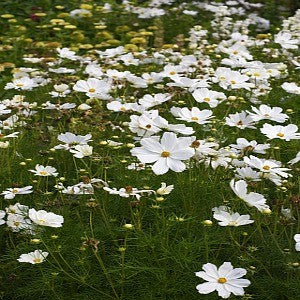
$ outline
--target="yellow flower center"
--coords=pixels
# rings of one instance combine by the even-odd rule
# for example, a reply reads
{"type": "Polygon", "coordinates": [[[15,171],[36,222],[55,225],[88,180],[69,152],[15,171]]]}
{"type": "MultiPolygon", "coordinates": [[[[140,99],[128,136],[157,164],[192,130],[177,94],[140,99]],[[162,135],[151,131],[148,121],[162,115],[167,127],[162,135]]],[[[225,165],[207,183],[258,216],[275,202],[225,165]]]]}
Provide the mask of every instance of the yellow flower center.
{"type": "Polygon", "coordinates": [[[255,72],[252,74],[256,77],[259,77],[260,75],[260,73],[255,72]]]}
{"type": "Polygon", "coordinates": [[[223,277],[222,277],[218,279],[218,283],[219,283],[223,284],[227,282],[227,279],[223,277]]]}
{"type": "Polygon", "coordinates": [[[241,120],[237,122],[237,125],[243,125],[243,122],[241,120]]]}
{"type": "Polygon", "coordinates": [[[262,167],[264,168],[262,169],[266,170],[270,170],[270,166],[266,165],[262,167]]]}
{"type": "Polygon", "coordinates": [[[13,193],[15,194],[18,193],[18,189],[13,189],[12,192],[13,193]]]}
{"type": "Polygon", "coordinates": [[[20,224],[20,222],[16,221],[15,220],[14,224],[17,228],[20,224]]]}
{"type": "Polygon", "coordinates": [[[227,224],[230,226],[236,226],[237,224],[237,222],[235,221],[231,221],[227,224]]]}
{"type": "Polygon", "coordinates": [[[271,115],[267,114],[264,114],[265,117],[269,117],[271,115]]]}
{"type": "Polygon", "coordinates": [[[192,117],[191,120],[196,121],[200,120],[196,117],[192,117]]]}
{"type": "Polygon", "coordinates": [[[207,97],[206,96],[203,100],[206,102],[209,102],[211,99],[207,97]]]}
{"type": "Polygon", "coordinates": [[[15,85],[18,87],[21,87],[25,85],[21,83],[20,83],[15,85]]]}
{"type": "Polygon", "coordinates": [[[47,222],[43,219],[40,219],[38,220],[39,224],[43,224],[47,222]]]}
{"type": "Polygon", "coordinates": [[[177,73],[174,71],[169,72],[170,75],[175,75],[177,73]]]}
{"type": "Polygon", "coordinates": [[[237,55],[239,52],[235,50],[233,53],[235,55],[237,55]]]}
{"type": "Polygon", "coordinates": [[[232,80],[229,82],[232,84],[236,84],[236,81],[232,80]]]}
{"type": "Polygon", "coordinates": [[[33,261],[35,263],[40,263],[43,261],[39,258],[34,258],[33,261]]]}
{"type": "Polygon", "coordinates": [[[94,88],[90,88],[89,91],[90,93],[94,93],[95,91],[95,89],[94,88]]]}
{"type": "Polygon", "coordinates": [[[166,157],[165,158],[170,156],[170,152],[166,151],[163,151],[161,154],[162,157],[166,157]]]}
{"type": "Polygon", "coordinates": [[[282,133],[277,133],[277,136],[280,137],[284,137],[284,134],[282,133]]]}
{"type": "Polygon", "coordinates": [[[47,172],[45,171],[40,171],[39,174],[42,175],[47,175],[47,172]]]}

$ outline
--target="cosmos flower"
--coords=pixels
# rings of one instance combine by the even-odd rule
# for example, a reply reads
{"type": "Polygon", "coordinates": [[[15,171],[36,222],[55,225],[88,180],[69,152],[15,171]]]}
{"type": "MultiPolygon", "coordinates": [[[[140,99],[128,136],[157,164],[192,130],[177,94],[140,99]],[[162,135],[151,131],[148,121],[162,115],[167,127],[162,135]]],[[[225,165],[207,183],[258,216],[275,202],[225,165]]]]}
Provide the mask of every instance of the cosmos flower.
{"type": "Polygon", "coordinates": [[[57,215],[51,212],[46,212],[45,210],[41,210],[37,211],[33,208],[32,207],[29,211],[28,215],[32,222],[33,222],[38,225],[52,227],[62,227],[62,223],[64,222],[64,218],[60,215],[57,215]]]}
{"type": "Polygon", "coordinates": [[[173,189],[174,189],[174,185],[169,185],[168,187],[164,181],[163,183],[162,181],[161,186],[156,192],[157,194],[162,195],[166,195],[170,194],[173,189]]]}
{"type": "Polygon", "coordinates": [[[255,129],[255,128],[252,117],[249,115],[247,115],[245,111],[241,111],[243,112],[238,112],[234,114],[229,114],[228,118],[227,116],[226,119],[226,123],[228,126],[235,127],[242,129],[248,128],[255,129]]]}
{"type": "Polygon", "coordinates": [[[257,108],[252,106],[252,111],[254,112],[248,112],[250,115],[253,121],[257,122],[261,120],[269,120],[274,121],[279,123],[283,123],[289,118],[287,114],[282,113],[283,109],[279,107],[270,107],[266,105],[262,104],[257,108]]]}
{"type": "Polygon", "coordinates": [[[200,109],[196,107],[192,107],[190,111],[187,107],[182,108],[174,107],[171,108],[171,113],[179,120],[185,121],[188,122],[194,122],[200,124],[205,124],[210,122],[209,119],[213,118],[211,110],[200,110],[200,109]]]}
{"type": "Polygon", "coordinates": [[[295,234],[294,237],[295,243],[296,241],[295,247],[296,251],[300,251],[300,234],[295,234]]]}
{"type": "Polygon", "coordinates": [[[253,220],[250,220],[250,215],[241,215],[238,213],[231,213],[229,208],[225,206],[219,206],[221,207],[216,207],[211,210],[215,213],[213,215],[214,219],[218,220],[219,222],[218,224],[221,226],[233,226],[235,227],[250,224],[254,222],[253,220]]]}
{"type": "Polygon", "coordinates": [[[240,180],[236,182],[233,178],[230,183],[231,188],[234,192],[241,200],[245,201],[246,204],[251,207],[256,207],[259,211],[263,211],[267,209],[270,207],[266,204],[266,200],[262,194],[252,192],[248,193],[247,190],[247,184],[244,180],[240,180]]]}
{"type": "Polygon", "coordinates": [[[26,254],[22,254],[17,260],[20,262],[23,262],[33,264],[39,264],[43,262],[45,260],[49,253],[48,252],[44,252],[41,250],[35,250],[34,252],[30,252],[26,254]]]}
{"type": "Polygon", "coordinates": [[[293,139],[300,139],[300,133],[297,132],[299,127],[293,124],[290,124],[286,126],[275,125],[275,126],[268,124],[264,124],[260,131],[264,134],[270,139],[273,139],[278,138],[287,141],[289,141],[293,139]]]}
{"type": "Polygon", "coordinates": [[[32,190],[32,186],[27,186],[23,188],[9,188],[1,193],[1,195],[4,195],[4,199],[11,199],[15,198],[16,195],[29,194],[33,192],[32,190]]]}
{"type": "Polygon", "coordinates": [[[76,145],[74,148],[70,149],[70,152],[74,154],[72,155],[77,158],[82,158],[87,156],[91,156],[93,152],[93,147],[88,145],[76,145]]]}
{"type": "Polygon", "coordinates": [[[38,164],[35,166],[35,170],[28,170],[33,173],[34,173],[35,176],[40,176],[44,177],[51,176],[57,177],[58,174],[56,168],[55,168],[51,166],[43,166],[38,164]]]}
{"type": "Polygon", "coordinates": [[[78,145],[85,145],[91,141],[91,134],[84,135],[76,135],[70,132],[66,132],[59,135],[58,135],[57,139],[65,144],[60,144],[54,147],[56,149],[61,149],[68,150],[78,145]]]}
{"type": "Polygon", "coordinates": [[[155,174],[160,175],[167,173],[169,169],[173,170],[175,172],[181,172],[186,169],[186,165],[181,160],[187,160],[194,155],[194,150],[190,147],[191,139],[187,137],[181,137],[177,138],[176,134],[169,132],[165,132],[162,137],[160,141],[156,137],[144,138],[140,142],[142,146],[131,149],[131,154],[139,159],[143,163],[154,163],[152,169],[155,174]]]}
{"type": "Polygon", "coordinates": [[[247,271],[242,268],[234,268],[230,262],[224,262],[218,269],[214,264],[208,263],[204,264],[202,268],[204,270],[195,273],[196,276],[201,278],[207,281],[207,282],[195,286],[200,294],[208,294],[214,291],[217,291],[219,296],[225,299],[229,298],[232,292],[235,296],[240,296],[244,295],[244,288],[250,286],[250,281],[241,277],[246,275],[247,271]]]}

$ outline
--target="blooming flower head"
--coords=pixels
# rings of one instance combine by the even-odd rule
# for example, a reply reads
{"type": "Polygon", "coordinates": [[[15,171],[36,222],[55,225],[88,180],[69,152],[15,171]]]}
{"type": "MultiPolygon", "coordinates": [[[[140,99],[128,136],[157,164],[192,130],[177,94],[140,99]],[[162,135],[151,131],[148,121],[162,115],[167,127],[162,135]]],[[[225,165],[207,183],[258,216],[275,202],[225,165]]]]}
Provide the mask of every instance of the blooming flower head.
{"type": "Polygon", "coordinates": [[[167,173],[169,169],[170,169],[176,172],[181,172],[186,169],[186,165],[181,160],[187,160],[194,155],[194,150],[190,146],[192,140],[188,137],[177,137],[175,133],[165,132],[162,137],[160,141],[155,137],[145,138],[141,140],[141,147],[137,147],[131,150],[131,154],[139,159],[143,163],[154,163],[152,169],[155,174],[160,175],[167,173]]]}
{"type": "Polygon", "coordinates": [[[165,195],[170,194],[173,189],[174,189],[174,185],[171,185],[167,186],[165,182],[162,182],[161,185],[161,187],[155,192],[160,195],[165,195]]]}
{"type": "Polygon", "coordinates": [[[35,166],[35,170],[31,170],[29,171],[33,173],[37,176],[47,177],[48,176],[53,176],[55,177],[59,174],[55,171],[57,171],[54,167],[50,166],[43,166],[38,164],[35,166]]]}
{"type": "Polygon", "coordinates": [[[70,149],[70,152],[73,153],[74,157],[78,158],[82,158],[87,156],[91,156],[93,151],[93,147],[88,145],[77,145],[73,148],[75,149],[70,149]]]}
{"type": "Polygon", "coordinates": [[[219,206],[221,207],[216,207],[211,210],[215,213],[213,215],[214,219],[218,220],[219,222],[218,224],[221,226],[233,226],[235,227],[250,224],[254,222],[253,220],[250,220],[250,215],[241,215],[238,213],[231,213],[229,208],[225,206],[219,206]]]}
{"type": "Polygon", "coordinates": [[[23,254],[17,259],[19,262],[23,262],[33,264],[37,264],[41,263],[45,260],[49,253],[48,252],[44,252],[41,250],[35,250],[34,252],[26,253],[28,254],[23,254]]]}
{"type": "Polygon", "coordinates": [[[15,198],[16,195],[29,194],[33,192],[32,190],[32,186],[27,186],[23,188],[9,188],[1,193],[1,195],[4,195],[4,199],[11,199],[15,198]]]}
{"type": "Polygon", "coordinates": [[[214,291],[217,291],[219,296],[225,299],[229,298],[232,292],[235,296],[240,296],[244,295],[244,288],[250,286],[250,281],[246,279],[242,278],[248,272],[242,268],[234,268],[230,262],[224,262],[218,269],[214,264],[208,263],[202,266],[203,271],[196,272],[195,275],[207,281],[207,282],[195,286],[200,294],[208,294],[214,291]]]}
{"type": "Polygon", "coordinates": [[[300,251],[300,234],[295,234],[294,237],[295,243],[296,241],[295,247],[296,251],[300,251]]]}
{"type": "Polygon", "coordinates": [[[54,213],[43,210],[36,211],[36,210],[32,208],[33,209],[29,209],[29,217],[35,224],[43,226],[54,227],[62,227],[62,222],[63,224],[64,220],[63,216],[54,214],[54,213]]]}
{"type": "Polygon", "coordinates": [[[256,207],[259,211],[263,211],[267,209],[270,207],[266,204],[266,200],[263,195],[253,192],[248,193],[247,190],[247,184],[244,180],[240,180],[236,182],[235,182],[234,178],[230,183],[231,188],[234,192],[241,200],[245,201],[246,204],[251,207],[256,207]]]}
{"type": "Polygon", "coordinates": [[[260,129],[262,133],[266,135],[269,139],[273,139],[278,138],[287,141],[289,141],[293,139],[300,139],[300,133],[296,131],[298,130],[298,126],[294,125],[295,124],[290,124],[286,126],[282,126],[278,125],[273,126],[269,124],[265,124],[264,123],[263,128],[260,129]]]}

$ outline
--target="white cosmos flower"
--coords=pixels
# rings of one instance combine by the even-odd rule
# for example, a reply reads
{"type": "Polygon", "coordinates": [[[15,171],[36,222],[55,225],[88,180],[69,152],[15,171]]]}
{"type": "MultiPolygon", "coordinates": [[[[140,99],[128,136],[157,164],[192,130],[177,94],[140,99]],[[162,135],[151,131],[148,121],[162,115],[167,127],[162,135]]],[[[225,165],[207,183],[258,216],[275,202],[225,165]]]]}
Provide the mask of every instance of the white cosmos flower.
{"type": "Polygon", "coordinates": [[[181,120],[189,122],[194,122],[200,124],[204,124],[209,123],[209,119],[213,118],[212,114],[211,110],[204,109],[206,110],[200,110],[199,108],[195,107],[194,107],[190,110],[186,107],[182,108],[176,107],[172,107],[171,109],[171,113],[179,120],[181,120]]]}
{"type": "Polygon", "coordinates": [[[19,262],[23,262],[33,264],[37,264],[41,263],[45,260],[49,253],[48,252],[44,252],[41,250],[35,250],[34,252],[26,253],[28,254],[23,254],[17,259],[19,262]]]}
{"type": "Polygon", "coordinates": [[[296,241],[295,247],[296,251],[300,251],[300,234],[295,234],[294,237],[295,243],[296,241]]]}
{"type": "Polygon", "coordinates": [[[241,296],[244,295],[244,287],[248,287],[251,282],[246,279],[241,278],[246,275],[247,271],[242,268],[234,268],[230,262],[224,262],[218,269],[214,264],[208,263],[202,266],[203,271],[196,272],[195,275],[207,281],[207,282],[195,286],[200,294],[208,294],[214,291],[217,291],[219,296],[225,299],[230,297],[231,293],[237,296],[241,296]]]}
{"type": "Polygon", "coordinates": [[[245,163],[251,167],[252,167],[259,170],[260,172],[264,173],[264,175],[269,173],[272,174],[280,176],[286,178],[290,176],[292,176],[284,171],[289,171],[290,169],[281,167],[281,162],[273,160],[271,160],[261,159],[251,155],[250,154],[250,158],[246,157],[244,157],[244,159],[245,163]]]}
{"type": "Polygon", "coordinates": [[[154,106],[159,105],[171,99],[171,95],[169,94],[165,94],[160,93],[153,95],[153,96],[149,94],[144,95],[139,101],[139,104],[147,108],[150,108],[154,106]]]}
{"type": "Polygon", "coordinates": [[[90,78],[85,81],[86,80],[80,80],[76,82],[76,83],[73,87],[74,90],[80,92],[84,92],[88,97],[93,98],[97,98],[105,100],[109,100],[111,98],[109,94],[111,90],[111,84],[107,83],[109,82],[105,80],[101,80],[94,78],[90,78]]]}
{"type": "Polygon", "coordinates": [[[32,79],[26,76],[25,77],[17,78],[19,79],[14,79],[13,82],[7,83],[4,89],[6,90],[8,89],[25,90],[32,90],[33,88],[38,86],[38,84],[32,79]]]}
{"type": "Polygon", "coordinates": [[[279,107],[272,107],[262,104],[257,108],[252,106],[252,111],[254,112],[248,112],[250,115],[253,121],[257,122],[264,119],[274,121],[279,123],[283,123],[289,118],[287,114],[282,113],[283,109],[279,107]]]}
{"type": "Polygon", "coordinates": [[[234,192],[241,200],[245,201],[247,205],[251,207],[255,207],[260,211],[262,211],[266,209],[269,209],[269,207],[266,203],[266,200],[263,195],[253,192],[248,193],[247,190],[247,185],[246,181],[242,180],[237,181],[236,183],[234,179],[232,179],[230,183],[231,188],[234,192]]]}
{"type": "Polygon", "coordinates": [[[52,176],[56,177],[58,174],[56,168],[55,168],[51,166],[43,166],[38,164],[35,166],[35,170],[28,170],[31,172],[35,174],[35,176],[44,176],[42,177],[48,176],[52,176]]]}
{"type": "Polygon", "coordinates": [[[200,103],[206,103],[212,108],[216,107],[219,103],[226,99],[226,95],[225,94],[220,92],[212,91],[206,88],[202,88],[200,89],[196,89],[192,94],[195,100],[200,103]]]}
{"type": "Polygon", "coordinates": [[[290,82],[286,82],[281,85],[281,86],[285,91],[289,93],[296,94],[300,95],[300,88],[297,84],[293,82],[289,83],[290,82]]]}
{"type": "Polygon", "coordinates": [[[1,225],[5,224],[5,220],[3,220],[6,214],[5,211],[1,210],[0,211],[0,225],[1,225]]]}
{"type": "Polygon", "coordinates": [[[292,38],[292,34],[289,32],[280,31],[279,33],[274,36],[274,42],[280,44],[282,48],[287,49],[298,49],[299,39],[294,39],[292,38]]]}
{"type": "Polygon", "coordinates": [[[266,153],[265,149],[266,150],[270,148],[270,144],[258,144],[255,140],[251,141],[246,140],[248,139],[243,138],[239,138],[236,140],[236,144],[231,144],[230,147],[231,147],[238,150],[241,153],[245,153],[249,151],[252,152],[257,153],[264,154],[266,153]]]}
{"type": "Polygon", "coordinates": [[[9,109],[7,109],[7,106],[3,104],[0,103],[0,116],[6,114],[8,114],[12,111],[9,109]]]}
{"type": "Polygon", "coordinates": [[[249,115],[247,115],[245,111],[241,111],[243,112],[238,112],[234,114],[229,114],[228,118],[227,116],[226,119],[226,123],[228,126],[235,127],[242,129],[248,128],[255,129],[255,128],[252,117],[249,115]]]}
{"type": "Polygon", "coordinates": [[[16,214],[8,214],[6,223],[8,227],[10,227],[11,228],[13,232],[18,232],[21,230],[30,230],[31,228],[31,221],[23,216],[24,215],[16,214]]]}
{"type": "Polygon", "coordinates": [[[292,165],[298,163],[300,160],[300,151],[299,151],[294,159],[291,160],[287,163],[292,165]]]}
{"type": "Polygon", "coordinates": [[[156,192],[157,194],[162,195],[166,195],[170,194],[173,189],[174,189],[174,185],[169,185],[168,187],[164,181],[163,183],[162,181],[161,186],[156,192]]]}
{"type": "Polygon", "coordinates": [[[72,149],[70,149],[70,152],[73,153],[74,157],[78,158],[82,158],[87,156],[91,156],[93,151],[93,147],[88,145],[77,145],[72,149]]]}
{"type": "Polygon", "coordinates": [[[29,194],[33,192],[32,190],[32,186],[27,186],[23,188],[9,188],[1,193],[1,195],[4,195],[4,199],[11,199],[15,198],[16,195],[29,194]]]}
{"type": "Polygon", "coordinates": [[[241,168],[237,168],[236,171],[236,177],[238,178],[247,180],[252,181],[261,181],[260,175],[259,172],[258,172],[254,170],[250,167],[243,167],[241,168]]]}
{"type": "Polygon", "coordinates": [[[250,215],[241,215],[238,213],[231,213],[229,208],[225,206],[219,206],[221,207],[216,207],[211,210],[215,213],[213,215],[214,219],[218,220],[219,222],[218,224],[221,226],[233,226],[235,227],[250,224],[254,222],[253,220],[250,220],[250,215]]]}
{"type": "Polygon", "coordinates": [[[137,147],[131,150],[131,154],[139,159],[143,163],[155,163],[152,167],[153,172],[158,175],[165,174],[170,169],[176,172],[181,172],[186,169],[186,165],[181,161],[190,159],[194,154],[194,150],[190,146],[191,142],[191,138],[187,137],[181,137],[177,138],[176,134],[169,132],[165,132],[162,137],[160,141],[156,137],[144,138],[141,141],[141,147],[137,147]]]}
{"type": "Polygon", "coordinates": [[[154,193],[154,190],[138,190],[138,189],[131,186],[127,186],[118,190],[117,188],[109,188],[108,186],[104,186],[103,189],[108,192],[110,193],[108,194],[118,195],[121,197],[125,198],[129,198],[131,196],[135,197],[139,200],[144,193],[149,194],[154,193]]]}
{"type": "Polygon", "coordinates": [[[282,139],[286,141],[289,141],[293,139],[300,139],[300,133],[296,131],[298,131],[298,127],[294,124],[290,124],[286,126],[275,125],[275,126],[268,124],[264,124],[260,131],[264,134],[270,139],[274,139],[277,138],[282,139]]]}
{"type": "Polygon", "coordinates": [[[53,227],[57,228],[58,227],[62,227],[62,222],[63,224],[64,220],[63,216],[55,214],[51,212],[48,212],[44,210],[41,210],[37,211],[33,208],[29,210],[28,216],[35,224],[43,226],[53,227]]]}
{"type": "Polygon", "coordinates": [[[70,132],[68,132],[58,135],[57,139],[66,144],[60,144],[54,147],[56,149],[63,149],[68,150],[78,145],[85,145],[89,142],[91,141],[91,134],[83,135],[85,136],[80,135],[76,135],[70,132]]]}

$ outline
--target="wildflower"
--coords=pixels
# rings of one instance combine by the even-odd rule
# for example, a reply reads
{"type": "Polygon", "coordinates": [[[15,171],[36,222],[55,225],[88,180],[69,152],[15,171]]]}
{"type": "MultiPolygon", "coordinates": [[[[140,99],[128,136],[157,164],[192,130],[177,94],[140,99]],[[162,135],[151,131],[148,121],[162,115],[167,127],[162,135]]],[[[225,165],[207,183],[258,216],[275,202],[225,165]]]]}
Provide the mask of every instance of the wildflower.
{"type": "Polygon", "coordinates": [[[77,81],[75,85],[73,87],[74,90],[79,92],[83,92],[90,98],[97,98],[105,100],[109,100],[110,98],[109,91],[110,93],[111,87],[111,86],[107,81],[94,78],[90,78],[86,81],[82,80],[77,81]]]}
{"type": "Polygon", "coordinates": [[[250,215],[241,215],[238,213],[231,213],[229,208],[225,206],[219,206],[221,207],[216,207],[211,210],[214,212],[213,217],[217,220],[219,221],[218,225],[223,226],[232,226],[236,227],[238,226],[250,224],[254,222],[253,220],[250,220],[250,215]]]}
{"type": "Polygon", "coordinates": [[[0,211],[0,225],[1,225],[5,224],[5,220],[2,219],[4,218],[6,214],[5,211],[1,210],[0,211]]]}
{"type": "Polygon", "coordinates": [[[49,176],[53,176],[55,177],[59,174],[55,171],[57,171],[54,167],[50,166],[43,166],[38,164],[35,166],[35,170],[28,170],[31,172],[35,174],[35,176],[40,176],[44,177],[49,176]]]}
{"type": "Polygon", "coordinates": [[[269,120],[274,121],[279,123],[283,123],[289,118],[287,114],[282,113],[282,108],[278,107],[274,107],[272,108],[268,106],[263,104],[264,105],[260,105],[259,108],[253,107],[252,105],[252,111],[254,112],[249,112],[250,115],[253,121],[257,122],[261,120],[269,120]]]}
{"type": "Polygon", "coordinates": [[[156,192],[157,194],[162,195],[166,195],[170,194],[173,189],[174,189],[174,185],[169,185],[168,187],[164,181],[163,183],[162,181],[161,186],[156,192]]]}
{"type": "Polygon", "coordinates": [[[211,110],[200,110],[199,108],[195,107],[194,107],[190,110],[186,107],[182,108],[174,107],[171,108],[171,113],[179,120],[181,120],[189,122],[194,122],[200,124],[204,124],[209,123],[209,119],[213,118],[211,110]]]}
{"type": "Polygon", "coordinates": [[[226,117],[226,123],[228,126],[235,127],[242,129],[248,128],[255,129],[255,126],[253,126],[253,120],[251,116],[246,114],[246,112],[245,111],[241,111],[243,112],[233,114],[229,114],[229,117],[226,117]]]}
{"type": "Polygon", "coordinates": [[[78,158],[82,158],[87,156],[91,156],[92,155],[93,147],[88,145],[77,145],[72,149],[70,149],[70,152],[73,153],[74,157],[78,158]]]}
{"type": "Polygon", "coordinates": [[[212,108],[216,107],[219,103],[226,99],[226,97],[224,93],[208,90],[207,88],[204,88],[200,89],[196,89],[192,94],[195,100],[200,103],[206,103],[212,108]]]}
{"type": "Polygon", "coordinates": [[[296,251],[300,251],[300,234],[295,234],[294,237],[295,243],[296,241],[295,247],[296,251]]]}
{"type": "Polygon", "coordinates": [[[286,126],[282,126],[278,125],[273,126],[269,124],[264,124],[260,131],[264,134],[270,139],[278,138],[287,141],[289,141],[293,139],[300,139],[300,133],[297,132],[298,128],[299,127],[293,124],[290,124],[286,126]]]}
{"type": "Polygon", "coordinates": [[[32,186],[27,186],[23,188],[9,188],[1,193],[1,195],[4,195],[4,199],[11,199],[15,198],[16,195],[29,194],[33,192],[32,190],[32,186]]]}
{"type": "Polygon", "coordinates": [[[60,134],[57,138],[57,139],[66,144],[60,144],[54,147],[56,149],[63,149],[68,150],[75,147],[77,145],[85,145],[89,142],[91,141],[91,134],[83,135],[85,136],[80,135],[76,135],[70,132],[65,132],[67,133],[60,134]]]}
{"type": "Polygon", "coordinates": [[[299,151],[294,159],[291,160],[287,163],[292,165],[298,163],[300,160],[300,151],[299,151]]]}
{"type": "Polygon", "coordinates": [[[60,215],[57,215],[51,212],[47,212],[43,210],[36,211],[36,210],[32,208],[33,209],[29,209],[29,214],[28,212],[29,217],[35,224],[43,226],[54,227],[62,227],[62,223],[64,222],[64,218],[60,215]]]}
{"type": "Polygon", "coordinates": [[[191,139],[187,137],[181,137],[177,138],[176,134],[168,132],[165,132],[159,142],[157,138],[152,137],[148,138],[142,138],[141,143],[142,147],[138,147],[131,149],[131,153],[133,156],[137,156],[139,160],[143,163],[151,163],[155,162],[152,169],[155,174],[160,175],[167,173],[169,169],[173,170],[175,172],[181,172],[186,169],[186,165],[181,160],[187,160],[192,157],[194,153],[193,149],[189,147],[191,139]]]}
{"type": "Polygon", "coordinates": [[[266,150],[270,148],[270,144],[259,144],[254,140],[249,142],[247,139],[243,138],[238,138],[236,141],[237,144],[231,144],[230,146],[242,153],[244,154],[248,152],[248,151],[250,152],[264,154],[266,153],[265,149],[266,150]]]}
{"type": "Polygon", "coordinates": [[[34,252],[26,253],[28,254],[23,254],[17,259],[19,262],[23,262],[33,264],[37,264],[41,263],[45,260],[49,253],[48,252],[44,252],[41,250],[35,250],[34,252]]]}
{"type": "Polygon", "coordinates": [[[248,193],[247,190],[247,184],[244,180],[240,180],[236,182],[235,182],[233,178],[230,183],[231,188],[234,192],[241,200],[245,201],[246,204],[251,207],[256,207],[260,212],[264,209],[269,209],[269,207],[266,203],[266,200],[262,194],[252,192],[248,193]]]}
{"type": "Polygon", "coordinates": [[[250,286],[250,281],[242,278],[248,272],[242,268],[234,268],[230,262],[225,262],[218,268],[214,265],[210,263],[204,264],[202,268],[204,270],[195,273],[196,276],[201,278],[207,281],[207,282],[197,285],[197,289],[200,294],[208,294],[216,290],[219,296],[225,299],[230,297],[231,293],[237,296],[241,296],[244,295],[244,287],[250,286]]]}

